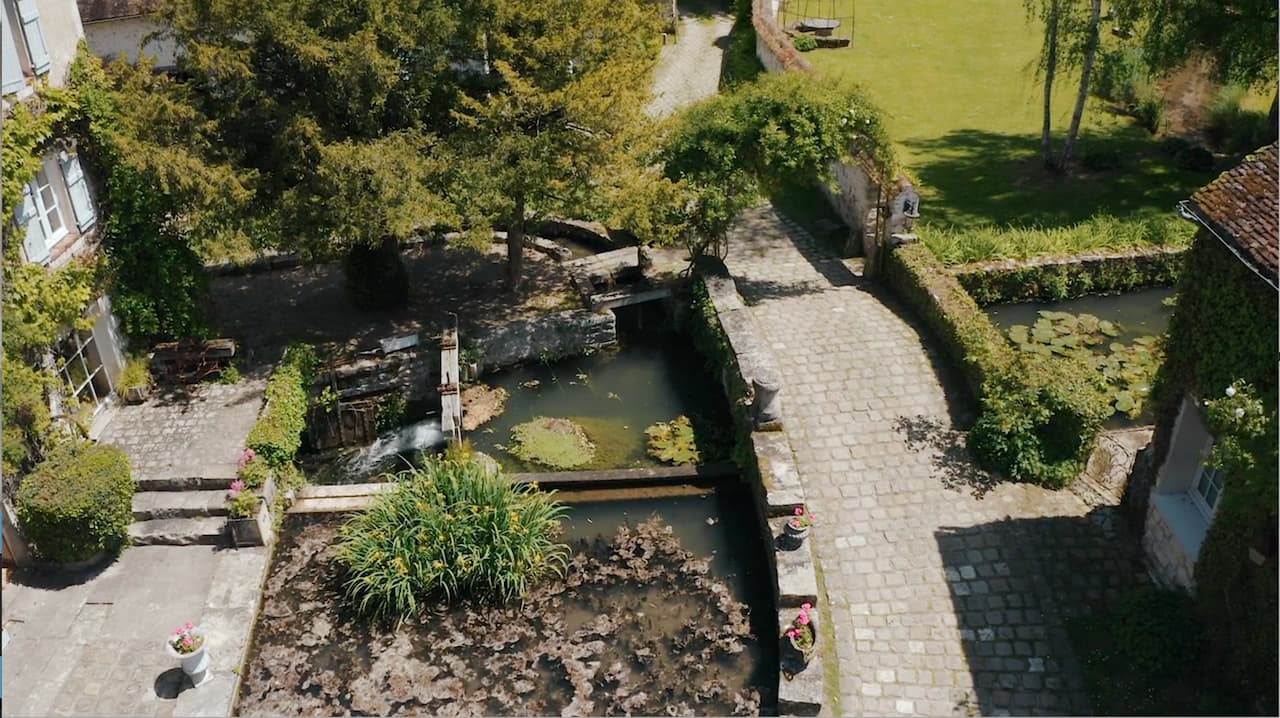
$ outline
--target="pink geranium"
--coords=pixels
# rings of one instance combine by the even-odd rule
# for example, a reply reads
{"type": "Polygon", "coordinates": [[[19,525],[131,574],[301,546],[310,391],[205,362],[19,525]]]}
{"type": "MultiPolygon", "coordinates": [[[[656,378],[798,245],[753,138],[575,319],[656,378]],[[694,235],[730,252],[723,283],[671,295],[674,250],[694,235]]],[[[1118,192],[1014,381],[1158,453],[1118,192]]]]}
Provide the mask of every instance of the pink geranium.
{"type": "Polygon", "coordinates": [[[230,493],[233,498],[245,489],[245,481],[236,478],[229,486],[230,493]]]}
{"type": "Polygon", "coordinates": [[[238,469],[244,469],[245,466],[256,458],[256,454],[254,450],[246,447],[238,461],[238,469]]]}

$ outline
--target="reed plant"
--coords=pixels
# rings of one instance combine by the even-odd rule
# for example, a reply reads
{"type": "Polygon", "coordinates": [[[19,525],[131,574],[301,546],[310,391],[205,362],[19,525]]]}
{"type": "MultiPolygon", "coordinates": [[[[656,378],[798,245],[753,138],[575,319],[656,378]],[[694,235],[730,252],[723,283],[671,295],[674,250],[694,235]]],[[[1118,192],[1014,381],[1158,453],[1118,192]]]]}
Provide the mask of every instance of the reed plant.
{"type": "Polygon", "coordinates": [[[489,472],[475,462],[430,459],[422,467],[399,473],[396,488],[380,496],[372,507],[348,521],[342,529],[336,558],[344,573],[344,600],[357,615],[378,622],[399,623],[417,616],[434,601],[467,598],[504,601],[520,599],[534,582],[552,575],[562,575],[568,560],[568,547],[555,541],[567,509],[535,484],[526,486],[512,484],[499,472],[489,472]]]}
{"type": "Polygon", "coordinates": [[[1195,232],[1189,225],[1173,216],[1129,219],[1122,219],[1107,215],[1096,215],[1088,220],[1072,226],[1048,228],[1036,227],[1016,227],[1002,228],[989,226],[959,229],[952,228],[924,227],[920,233],[922,239],[939,260],[947,265],[1006,259],[1018,260],[1044,256],[1072,256],[1101,252],[1118,252],[1154,247],[1188,247],[1195,232]]]}

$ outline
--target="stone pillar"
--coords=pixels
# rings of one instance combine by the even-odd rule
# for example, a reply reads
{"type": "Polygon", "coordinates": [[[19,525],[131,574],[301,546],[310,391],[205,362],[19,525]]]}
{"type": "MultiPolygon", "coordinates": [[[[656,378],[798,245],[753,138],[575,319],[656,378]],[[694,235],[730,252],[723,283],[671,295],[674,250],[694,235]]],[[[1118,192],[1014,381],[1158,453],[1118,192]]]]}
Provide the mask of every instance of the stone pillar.
{"type": "Polygon", "coordinates": [[[781,381],[773,370],[765,370],[758,376],[752,377],[752,384],[754,399],[752,407],[754,412],[755,425],[757,430],[767,430],[780,428],[781,416],[781,408],[780,395],[781,381]]]}

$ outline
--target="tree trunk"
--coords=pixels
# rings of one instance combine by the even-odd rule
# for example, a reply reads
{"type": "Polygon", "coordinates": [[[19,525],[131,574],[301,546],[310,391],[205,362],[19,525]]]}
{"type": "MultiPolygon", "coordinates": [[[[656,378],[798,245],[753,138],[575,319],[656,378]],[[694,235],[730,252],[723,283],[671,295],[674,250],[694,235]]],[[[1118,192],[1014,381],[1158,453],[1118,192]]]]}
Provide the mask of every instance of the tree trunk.
{"type": "Polygon", "coordinates": [[[1272,97],[1273,99],[1268,116],[1268,131],[1266,135],[1267,142],[1271,142],[1275,141],[1280,133],[1280,91],[1272,97]]]}
{"type": "Polygon", "coordinates": [[[1059,23],[1058,0],[1049,0],[1049,5],[1044,19],[1046,24],[1045,31],[1044,100],[1041,145],[1044,168],[1051,170],[1056,169],[1057,165],[1054,161],[1051,142],[1052,92],[1055,79],[1058,57],[1058,45],[1059,23]]]}
{"type": "Polygon", "coordinates": [[[1079,89],[1069,129],[1064,145],[1061,166],[1065,169],[1071,162],[1088,94],[1092,71],[1099,43],[1101,15],[1101,0],[1092,0],[1090,23],[1088,27],[1088,36],[1085,48],[1079,89]]]}
{"type": "Polygon", "coordinates": [[[516,205],[513,220],[508,230],[507,242],[508,254],[508,292],[517,293],[521,290],[523,261],[523,242],[525,234],[525,205],[523,195],[516,195],[516,205]]]}

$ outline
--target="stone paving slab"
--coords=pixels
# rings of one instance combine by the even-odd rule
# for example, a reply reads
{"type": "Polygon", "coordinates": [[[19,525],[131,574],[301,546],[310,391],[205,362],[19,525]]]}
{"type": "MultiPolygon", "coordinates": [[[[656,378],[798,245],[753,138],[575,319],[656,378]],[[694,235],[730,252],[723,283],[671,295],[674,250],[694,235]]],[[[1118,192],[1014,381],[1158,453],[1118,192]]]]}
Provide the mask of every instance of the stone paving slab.
{"type": "Polygon", "coordinates": [[[10,637],[3,669],[6,715],[105,716],[228,716],[245,650],[269,556],[265,548],[228,550],[209,547],[132,547],[107,566],[77,572],[30,570],[19,572],[4,590],[4,623],[10,637]],[[192,688],[162,646],[166,636],[175,627],[190,621],[207,627],[214,678],[199,688],[192,688]]]}
{"type": "Polygon", "coordinates": [[[237,462],[243,450],[245,438],[255,422],[264,399],[265,378],[263,370],[233,385],[199,384],[160,394],[142,404],[119,407],[96,439],[122,448],[128,454],[134,479],[143,482],[182,478],[234,476],[237,462]]]}
{"type": "Polygon", "coordinates": [[[727,264],[782,373],[787,435],[814,526],[810,538],[825,585],[836,645],[842,715],[1087,713],[1089,703],[1062,623],[1145,579],[1134,543],[1124,536],[1114,506],[1084,501],[1073,493],[997,482],[973,466],[964,449],[963,427],[972,413],[958,384],[939,362],[918,324],[878,287],[859,278],[793,223],[766,207],[745,212],[731,232],[727,264]]]}

